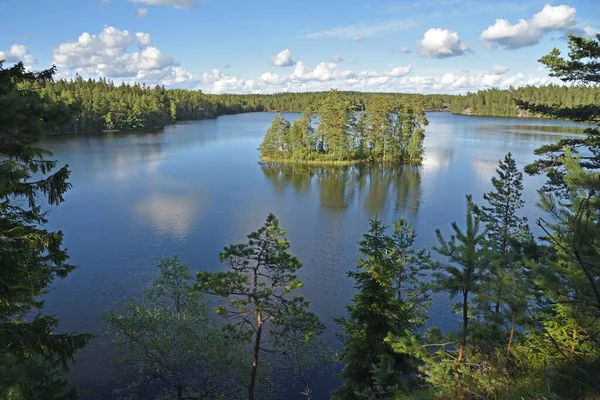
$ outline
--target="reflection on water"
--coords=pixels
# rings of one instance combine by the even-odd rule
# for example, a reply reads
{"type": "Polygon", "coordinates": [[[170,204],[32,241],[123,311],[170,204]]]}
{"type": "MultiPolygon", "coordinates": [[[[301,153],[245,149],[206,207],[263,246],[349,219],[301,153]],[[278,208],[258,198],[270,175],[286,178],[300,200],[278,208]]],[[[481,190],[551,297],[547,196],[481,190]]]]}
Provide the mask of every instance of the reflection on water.
{"type": "Polygon", "coordinates": [[[451,163],[454,157],[455,152],[453,148],[431,148],[426,150],[425,156],[422,162],[424,169],[432,172],[441,168],[447,168],[451,163]]]}
{"type": "MultiPolygon", "coordinates": [[[[541,145],[553,142],[563,134],[586,126],[554,121],[460,116],[441,112],[427,114],[430,123],[425,138],[425,159],[421,167],[371,165],[330,168],[275,164],[259,164],[257,149],[275,114],[271,113],[242,114],[174,125],[160,132],[146,133],[48,137],[42,146],[53,152],[59,163],[71,165],[73,189],[68,192],[64,204],[51,210],[49,230],[63,229],[72,264],[82,266],[66,279],[53,282],[56,288],[44,298],[47,313],[59,315],[62,332],[85,331],[102,336],[104,329],[98,322],[99,315],[129,298],[139,298],[154,277],[156,257],[177,255],[194,270],[220,271],[218,255],[225,245],[244,241],[246,234],[261,225],[268,212],[274,212],[280,219],[292,244],[292,251],[305,264],[298,276],[306,282],[302,292],[325,324],[331,338],[338,327],[332,319],[343,315],[354,293],[353,282],[346,273],[357,265],[359,242],[369,226],[369,220],[377,215],[387,224],[404,214],[418,232],[417,247],[430,248],[437,243],[435,228],[447,233],[453,221],[464,221],[464,194],[472,193],[476,201],[492,187],[490,181],[499,160],[510,150],[520,167],[534,160],[533,150],[541,145]]],[[[85,398],[92,400],[113,398],[111,391],[120,376],[113,364],[113,351],[101,346],[99,338],[78,355],[72,381],[93,392],[85,398]]],[[[543,183],[544,177],[526,177],[523,197],[527,202],[524,214],[534,220],[539,214],[536,189],[543,183]]],[[[443,329],[455,328],[456,320],[448,299],[440,299],[431,308],[432,320],[443,329]]],[[[326,398],[336,384],[325,376],[318,386],[315,398],[326,398]]],[[[291,122],[301,114],[285,114],[291,122]]]]}
{"type": "Polygon", "coordinates": [[[297,193],[307,193],[312,190],[318,191],[321,205],[324,209],[334,212],[341,212],[346,210],[356,203],[360,203],[369,214],[373,215],[379,214],[391,207],[396,212],[407,212],[411,214],[417,214],[421,199],[421,172],[419,167],[399,165],[367,165],[336,167],[322,167],[293,164],[270,163],[260,162],[261,169],[276,190],[282,191],[289,187],[293,188],[297,193]]]}
{"type": "Polygon", "coordinates": [[[199,211],[196,199],[189,197],[177,197],[170,195],[154,195],[138,203],[135,207],[136,214],[144,220],[150,222],[152,228],[160,235],[168,235],[177,240],[182,240],[186,239],[191,229],[195,226],[199,211]]]}
{"type": "Polygon", "coordinates": [[[493,131],[496,133],[525,134],[552,133],[563,134],[567,133],[572,134],[583,134],[587,126],[583,124],[580,126],[571,126],[559,124],[551,125],[541,125],[537,124],[533,125],[523,124],[492,124],[494,125],[486,124],[477,124],[477,130],[484,131],[493,131]]]}

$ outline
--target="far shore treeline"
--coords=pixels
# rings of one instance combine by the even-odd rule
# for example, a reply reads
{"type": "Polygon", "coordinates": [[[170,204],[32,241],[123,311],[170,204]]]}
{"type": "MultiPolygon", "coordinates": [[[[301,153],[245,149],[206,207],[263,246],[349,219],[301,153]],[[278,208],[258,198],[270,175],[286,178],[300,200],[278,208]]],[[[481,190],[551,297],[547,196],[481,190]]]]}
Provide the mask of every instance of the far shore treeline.
{"type": "MultiPolygon", "coordinates": [[[[327,96],[327,92],[283,93],[273,94],[206,94],[199,90],[166,89],[161,86],[152,87],[138,84],[131,85],[125,84],[118,85],[106,79],[88,80],[79,77],[70,81],[63,80],[39,82],[26,82],[22,84],[25,88],[33,86],[44,97],[76,116],[70,123],[55,128],[56,133],[77,133],[150,129],[157,129],[179,121],[214,118],[221,115],[249,112],[273,111],[278,112],[315,112],[317,107],[327,96]]],[[[433,94],[428,95],[395,93],[375,93],[344,91],[339,93],[354,111],[361,111],[376,99],[387,98],[398,104],[420,104],[425,111],[450,111],[458,114],[519,117],[548,117],[544,114],[525,110],[517,106],[517,101],[539,104],[548,104],[566,108],[581,107],[600,103],[600,87],[593,85],[570,86],[556,85],[539,86],[529,86],[504,90],[492,89],[461,95],[433,94]]]]}

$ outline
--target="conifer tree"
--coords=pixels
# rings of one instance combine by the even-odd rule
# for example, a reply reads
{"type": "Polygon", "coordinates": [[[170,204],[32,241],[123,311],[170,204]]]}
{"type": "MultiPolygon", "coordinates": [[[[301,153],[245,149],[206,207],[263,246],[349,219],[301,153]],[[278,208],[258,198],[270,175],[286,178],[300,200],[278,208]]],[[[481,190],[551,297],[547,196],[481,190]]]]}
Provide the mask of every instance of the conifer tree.
{"type": "Polygon", "coordinates": [[[269,213],[265,224],[256,231],[249,234],[247,243],[227,246],[220,255],[220,260],[228,266],[229,271],[213,273],[203,271],[197,272],[197,289],[202,292],[222,297],[227,300],[227,304],[216,309],[217,313],[226,318],[231,318],[236,321],[231,325],[251,334],[253,342],[252,361],[250,369],[250,381],[248,387],[248,399],[253,400],[256,395],[257,376],[261,351],[265,349],[266,336],[265,329],[270,325],[281,330],[297,329],[308,340],[323,328],[315,314],[308,310],[309,304],[301,295],[292,296],[292,292],[302,288],[303,282],[296,277],[296,273],[303,264],[289,252],[290,243],[284,236],[285,232],[274,215],[269,213]]]}
{"type": "Polygon", "coordinates": [[[515,263],[520,261],[520,243],[533,241],[529,230],[526,217],[519,217],[517,213],[525,204],[522,198],[523,182],[523,175],[518,169],[512,154],[508,153],[503,160],[499,160],[499,166],[496,170],[497,176],[492,177],[493,190],[483,195],[486,204],[477,210],[479,218],[485,224],[487,232],[487,241],[490,258],[489,266],[482,276],[486,302],[492,301],[493,310],[488,310],[487,316],[499,324],[503,318],[500,314],[502,303],[516,290],[512,284],[514,279],[522,280],[511,274],[519,272],[515,270],[515,263]]]}
{"type": "Polygon", "coordinates": [[[68,253],[62,246],[62,231],[51,232],[45,229],[47,214],[40,205],[41,198],[54,207],[62,202],[64,193],[71,187],[67,180],[70,173],[66,165],[51,173],[57,163],[46,158],[51,154],[35,146],[42,133],[68,121],[70,110],[65,104],[45,102],[39,95],[38,87],[52,80],[55,68],[39,72],[27,72],[21,62],[10,68],[5,68],[0,64],[0,397],[36,399],[76,398],[77,390],[69,385],[65,373],[77,350],[83,348],[91,338],[89,334],[58,334],[54,332],[59,325],[58,318],[42,314],[44,303],[41,299],[55,278],[65,278],[75,267],[68,263],[68,253]]]}
{"type": "MultiPolygon", "coordinates": [[[[535,150],[536,155],[543,156],[526,167],[526,172],[530,174],[546,173],[548,177],[547,190],[552,191],[559,189],[566,189],[563,177],[565,171],[563,162],[566,148],[578,157],[583,167],[590,169],[600,169],[600,131],[597,126],[585,129],[586,137],[571,137],[562,139],[555,143],[543,146],[535,150]]],[[[569,37],[569,59],[561,58],[561,52],[556,48],[547,55],[538,60],[551,70],[550,76],[557,77],[564,81],[594,86],[600,83],[600,33],[590,39],[571,35],[569,37]]],[[[588,122],[596,125],[600,124],[600,107],[596,102],[578,106],[565,106],[562,101],[556,103],[536,102],[521,100],[519,106],[529,111],[555,118],[568,119],[580,122],[588,122]]]]}
{"type": "Polygon", "coordinates": [[[466,212],[466,222],[465,231],[461,230],[456,222],[451,223],[454,232],[451,236],[450,240],[446,240],[438,229],[436,233],[440,246],[433,247],[435,251],[449,260],[448,264],[440,265],[441,271],[433,272],[435,291],[447,291],[453,299],[457,294],[462,295],[460,306],[462,323],[457,363],[461,363],[466,356],[470,311],[470,295],[477,294],[479,287],[482,270],[488,261],[485,255],[484,244],[486,232],[480,229],[480,222],[475,212],[475,207],[472,202],[472,198],[469,194],[466,198],[467,205],[466,212]]]}
{"type": "Polygon", "coordinates": [[[416,275],[409,271],[413,253],[410,249],[412,236],[407,225],[398,222],[395,239],[385,234],[386,227],[378,220],[371,220],[369,232],[363,236],[359,249],[362,255],[356,270],[347,274],[355,280],[358,293],[353,297],[352,305],[348,306],[349,317],[337,319],[344,332],[340,337],[344,346],[339,357],[344,364],[341,376],[344,380],[344,385],[334,393],[334,397],[342,399],[385,398],[406,389],[411,379],[412,359],[405,354],[395,353],[386,341],[387,336],[403,336],[409,331],[417,327],[422,319],[416,315],[417,310],[402,299],[402,287],[407,288],[410,277],[416,275]]]}
{"type": "Polygon", "coordinates": [[[274,117],[270,128],[269,128],[259,148],[262,158],[285,158],[289,156],[288,154],[290,151],[288,146],[290,130],[290,123],[284,118],[283,114],[279,114],[274,117]]]}

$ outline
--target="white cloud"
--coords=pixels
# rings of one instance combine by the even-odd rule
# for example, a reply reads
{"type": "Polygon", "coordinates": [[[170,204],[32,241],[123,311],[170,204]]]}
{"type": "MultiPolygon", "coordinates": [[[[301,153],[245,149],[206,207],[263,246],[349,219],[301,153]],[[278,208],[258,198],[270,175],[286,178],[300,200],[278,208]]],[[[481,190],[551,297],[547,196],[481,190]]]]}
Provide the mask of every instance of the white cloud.
{"type": "Polygon", "coordinates": [[[399,52],[404,54],[408,54],[412,52],[412,50],[406,46],[404,46],[399,49],[399,52]]]}
{"type": "Polygon", "coordinates": [[[500,65],[494,65],[491,70],[491,74],[494,75],[501,75],[509,71],[510,69],[509,67],[500,65]]]}
{"type": "Polygon", "coordinates": [[[337,63],[343,62],[343,58],[340,55],[337,55],[333,56],[330,60],[330,62],[337,63]]]}
{"type": "Polygon", "coordinates": [[[27,46],[17,44],[13,44],[8,51],[0,51],[0,61],[4,61],[8,64],[23,62],[29,68],[32,64],[37,64],[37,60],[31,55],[30,51],[27,46]]]}
{"type": "Polygon", "coordinates": [[[409,20],[393,20],[381,23],[369,25],[365,24],[358,24],[333,28],[309,33],[302,37],[309,39],[334,38],[342,38],[351,39],[359,42],[365,38],[383,35],[413,28],[416,24],[415,21],[409,20]]]}
{"type": "Polygon", "coordinates": [[[583,29],[585,36],[592,37],[598,35],[596,34],[600,34],[600,29],[596,29],[589,26],[587,26],[583,28],[583,29]]]}
{"type": "Polygon", "coordinates": [[[422,40],[418,41],[418,43],[421,47],[421,55],[434,58],[444,58],[462,55],[470,51],[466,44],[463,43],[460,39],[457,32],[446,29],[432,28],[425,32],[422,40]]]}
{"type": "Polygon", "coordinates": [[[189,9],[197,7],[197,0],[129,0],[135,3],[140,3],[150,5],[161,5],[172,6],[176,8],[185,9],[189,9]]]}
{"type": "Polygon", "coordinates": [[[296,64],[296,61],[292,58],[292,54],[290,50],[288,49],[284,49],[276,55],[272,57],[272,62],[270,63],[274,66],[282,67],[286,67],[291,66],[296,64]]]}
{"type": "Polygon", "coordinates": [[[412,65],[408,65],[408,66],[395,67],[387,74],[390,76],[397,77],[406,75],[412,71],[412,65]]]}
{"type": "Polygon", "coordinates": [[[193,80],[193,75],[182,69],[176,61],[151,44],[150,34],[139,32],[132,36],[129,31],[107,26],[97,35],[84,32],[76,41],[63,43],[53,50],[53,62],[58,66],[83,75],[123,79],[127,81],[143,82],[149,84],[161,84],[168,85],[176,83],[181,83],[193,80]],[[137,44],[139,50],[130,52],[129,48],[137,44]]]}
{"type": "Polygon", "coordinates": [[[331,62],[321,62],[312,68],[299,61],[289,75],[281,75],[268,72],[263,73],[255,79],[243,79],[215,70],[204,74],[202,81],[206,92],[215,93],[267,93],[288,92],[321,91],[336,88],[342,90],[353,90],[381,92],[436,93],[460,93],[490,88],[507,88],[511,86],[536,85],[552,82],[548,77],[526,75],[519,73],[509,76],[499,74],[499,69],[486,73],[447,73],[440,75],[414,75],[412,65],[398,66],[386,72],[381,72],[370,70],[356,71],[340,70],[338,64],[331,62]]]}
{"type": "Polygon", "coordinates": [[[496,19],[494,24],[490,26],[480,34],[480,39],[485,41],[489,47],[499,47],[507,49],[516,49],[534,45],[538,43],[543,36],[553,31],[564,32],[572,29],[576,29],[577,22],[576,15],[576,9],[566,5],[553,6],[546,4],[540,12],[534,14],[532,18],[528,20],[522,19],[516,24],[511,24],[507,19],[496,19]]]}
{"type": "Polygon", "coordinates": [[[151,37],[148,33],[138,32],[135,35],[137,39],[137,42],[139,47],[143,47],[148,46],[151,42],[151,37]]]}
{"type": "Polygon", "coordinates": [[[147,8],[138,8],[136,11],[136,15],[138,18],[142,18],[146,17],[148,11],[147,8]]]}

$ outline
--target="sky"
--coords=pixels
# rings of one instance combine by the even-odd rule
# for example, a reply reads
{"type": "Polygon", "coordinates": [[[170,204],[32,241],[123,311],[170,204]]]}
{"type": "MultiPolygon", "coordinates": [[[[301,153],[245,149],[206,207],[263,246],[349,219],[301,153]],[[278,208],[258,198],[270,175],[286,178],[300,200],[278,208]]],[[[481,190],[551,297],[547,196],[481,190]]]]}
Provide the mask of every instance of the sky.
{"type": "Polygon", "coordinates": [[[119,83],[136,82],[173,88],[199,89],[207,93],[267,93],[327,90],[331,89],[417,93],[462,93],[484,89],[556,83],[536,60],[556,47],[565,53],[568,33],[591,37],[600,32],[600,0],[557,1],[429,0],[412,1],[290,0],[0,0],[0,59],[9,64],[20,61],[35,71],[57,65],[57,77],[69,79],[78,75],[94,78],[104,77],[119,83]]]}

